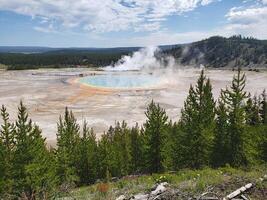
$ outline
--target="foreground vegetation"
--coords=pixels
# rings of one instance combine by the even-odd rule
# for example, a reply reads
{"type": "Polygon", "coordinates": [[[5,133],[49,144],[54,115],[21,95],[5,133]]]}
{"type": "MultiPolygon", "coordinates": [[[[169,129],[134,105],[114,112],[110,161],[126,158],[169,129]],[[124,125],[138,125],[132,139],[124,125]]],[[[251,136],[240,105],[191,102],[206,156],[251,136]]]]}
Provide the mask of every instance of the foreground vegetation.
{"type": "MultiPolygon", "coordinates": [[[[147,119],[145,123],[141,126],[128,127],[125,122],[117,123],[113,126],[97,141],[93,130],[89,128],[86,122],[80,126],[72,112],[66,108],[64,116],[60,116],[58,124],[57,139],[57,149],[46,148],[45,140],[41,135],[41,129],[29,119],[26,108],[21,101],[18,110],[18,117],[15,123],[11,123],[6,108],[2,105],[1,114],[3,120],[0,133],[0,193],[2,199],[51,199],[67,193],[76,187],[93,184],[97,181],[108,182],[114,177],[123,177],[134,174],[156,174],[151,177],[158,177],[162,173],[169,171],[179,171],[174,175],[164,174],[169,182],[180,185],[180,181],[189,180],[199,174],[199,182],[185,183],[190,190],[197,191],[204,188],[210,184],[217,184],[224,176],[217,174],[221,170],[223,174],[230,172],[258,178],[264,173],[265,168],[249,172],[245,175],[244,171],[235,170],[239,168],[247,168],[267,163],[267,105],[265,91],[259,96],[253,97],[245,91],[245,75],[239,71],[233,79],[231,86],[222,90],[220,97],[216,102],[213,97],[211,84],[202,71],[196,85],[190,87],[189,92],[181,112],[181,118],[176,122],[170,121],[164,109],[152,101],[145,112],[147,119]],[[224,166],[230,166],[222,169],[216,169],[224,166]],[[204,169],[208,167],[218,170],[204,169]],[[186,172],[182,169],[191,169],[186,172]]],[[[142,176],[134,180],[147,183],[147,187],[154,183],[154,179],[149,183],[150,177],[142,176]]],[[[121,189],[134,182],[120,181],[111,185],[121,184],[121,189]]],[[[108,190],[106,185],[102,185],[100,190],[108,190]]]]}
{"type": "Polygon", "coordinates": [[[137,176],[127,176],[115,182],[99,183],[89,186],[82,187],[72,190],[66,194],[66,197],[78,199],[96,199],[98,200],[115,199],[122,195],[126,197],[130,197],[133,195],[142,193],[144,194],[150,191],[156,183],[164,182],[168,182],[170,187],[176,190],[180,194],[191,198],[199,196],[206,191],[211,190],[219,196],[224,197],[237,189],[247,183],[254,183],[255,185],[254,189],[249,194],[250,198],[256,200],[260,200],[264,199],[266,195],[267,181],[261,181],[261,179],[266,173],[266,166],[255,167],[248,169],[235,169],[228,166],[216,169],[205,168],[198,170],[192,170],[186,169],[175,172],[137,176]]]}

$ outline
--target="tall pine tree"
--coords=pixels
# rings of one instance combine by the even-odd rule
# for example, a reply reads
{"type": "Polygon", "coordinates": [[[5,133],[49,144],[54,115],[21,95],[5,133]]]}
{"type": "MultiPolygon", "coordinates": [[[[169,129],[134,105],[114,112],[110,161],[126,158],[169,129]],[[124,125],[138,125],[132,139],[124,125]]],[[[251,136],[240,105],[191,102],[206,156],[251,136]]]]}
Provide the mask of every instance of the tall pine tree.
{"type": "Polygon", "coordinates": [[[212,160],[212,164],[214,167],[218,167],[223,166],[229,162],[230,152],[229,154],[230,148],[229,128],[228,119],[228,114],[226,106],[223,101],[220,98],[218,101],[218,105],[216,109],[216,123],[213,146],[212,160]]]}
{"type": "Polygon", "coordinates": [[[49,154],[48,153],[45,144],[45,139],[42,138],[41,133],[39,127],[33,124],[31,119],[28,119],[28,114],[25,106],[20,101],[18,116],[14,133],[15,144],[14,151],[14,156],[12,160],[13,164],[13,171],[12,175],[15,180],[14,185],[13,194],[19,198],[30,199],[43,198],[49,196],[55,188],[56,182],[56,178],[54,173],[50,174],[54,171],[53,165],[47,165],[51,161],[45,156],[49,154]],[[48,174],[50,175],[48,178],[48,174]]]}
{"type": "Polygon", "coordinates": [[[142,165],[143,161],[143,155],[144,149],[143,151],[144,144],[142,136],[139,129],[138,125],[137,123],[135,127],[132,127],[130,134],[130,159],[131,157],[130,166],[130,171],[132,174],[139,173],[142,171],[143,167],[142,165]]]}
{"type": "Polygon", "coordinates": [[[146,144],[145,151],[146,167],[148,172],[151,173],[155,173],[163,171],[163,166],[164,156],[163,158],[164,153],[163,153],[165,138],[166,138],[167,122],[168,118],[166,114],[165,110],[160,107],[159,104],[156,104],[152,101],[149,105],[145,114],[147,118],[147,119],[144,125],[144,133],[146,138],[145,141],[145,146],[146,144]]]}
{"type": "Polygon", "coordinates": [[[250,96],[244,91],[246,80],[245,74],[241,74],[241,70],[239,68],[237,75],[233,79],[232,84],[230,88],[222,91],[222,100],[225,104],[227,106],[229,119],[229,127],[230,143],[230,147],[229,151],[230,156],[229,161],[231,165],[237,167],[248,163],[246,158],[244,142],[246,118],[245,111],[247,98],[250,96]]]}
{"type": "Polygon", "coordinates": [[[261,159],[265,162],[267,162],[267,103],[266,94],[265,90],[264,90],[261,96],[260,109],[260,113],[262,125],[262,133],[260,145],[260,154],[261,159]]]}
{"type": "Polygon", "coordinates": [[[14,136],[14,124],[10,123],[9,119],[9,115],[4,105],[2,105],[1,110],[1,114],[3,122],[1,126],[0,134],[1,152],[1,166],[2,166],[0,178],[0,197],[3,196],[3,198],[8,198],[8,196],[12,194],[12,188],[14,180],[12,178],[12,166],[13,154],[15,145],[14,136]]]}
{"type": "Polygon", "coordinates": [[[57,159],[57,173],[59,177],[60,183],[66,185],[66,187],[72,186],[78,182],[78,178],[76,166],[76,162],[78,157],[76,156],[78,143],[79,141],[79,126],[76,119],[71,111],[69,111],[67,107],[63,118],[60,116],[58,124],[57,139],[57,149],[56,153],[57,159]]]}
{"type": "Polygon", "coordinates": [[[96,137],[92,129],[89,129],[87,124],[85,121],[83,125],[82,136],[79,141],[77,154],[78,158],[78,160],[76,164],[77,165],[79,180],[80,178],[80,184],[82,185],[86,185],[94,183],[97,177],[97,169],[98,171],[97,164],[97,146],[96,137]]]}
{"type": "Polygon", "coordinates": [[[265,90],[264,90],[261,96],[260,106],[260,110],[259,113],[260,111],[261,122],[266,125],[267,125],[267,103],[266,94],[265,90]]]}
{"type": "Polygon", "coordinates": [[[179,141],[180,145],[177,150],[177,154],[181,157],[179,165],[182,167],[186,167],[199,168],[205,165],[209,165],[210,159],[211,149],[214,132],[214,128],[215,124],[214,120],[215,114],[215,104],[212,93],[212,88],[209,79],[206,78],[202,69],[199,79],[195,88],[191,86],[189,90],[189,94],[184,104],[184,107],[181,112],[181,118],[179,122],[179,125],[181,129],[181,132],[179,141]]]}

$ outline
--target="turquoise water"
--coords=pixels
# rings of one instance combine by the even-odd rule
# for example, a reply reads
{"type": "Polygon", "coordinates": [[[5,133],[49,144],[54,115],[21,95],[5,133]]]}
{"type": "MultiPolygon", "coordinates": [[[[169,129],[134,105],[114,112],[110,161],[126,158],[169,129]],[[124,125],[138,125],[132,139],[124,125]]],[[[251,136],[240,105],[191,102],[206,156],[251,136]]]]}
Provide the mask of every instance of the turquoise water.
{"type": "Polygon", "coordinates": [[[155,77],[151,75],[125,74],[116,75],[109,74],[105,75],[97,75],[84,77],[79,80],[82,83],[90,85],[99,87],[116,88],[130,88],[149,87],[154,86],[159,82],[158,78],[155,77]]]}

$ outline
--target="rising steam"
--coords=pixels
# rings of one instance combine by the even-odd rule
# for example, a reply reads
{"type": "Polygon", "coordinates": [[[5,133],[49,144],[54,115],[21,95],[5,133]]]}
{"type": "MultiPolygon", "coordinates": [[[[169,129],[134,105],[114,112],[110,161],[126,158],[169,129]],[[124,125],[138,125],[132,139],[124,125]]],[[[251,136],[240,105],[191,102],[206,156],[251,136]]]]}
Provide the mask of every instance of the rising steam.
{"type": "Polygon", "coordinates": [[[158,47],[154,47],[150,46],[152,47],[147,47],[143,48],[138,51],[134,52],[132,55],[128,55],[124,56],[113,65],[108,66],[104,68],[105,70],[110,71],[118,71],[143,70],[160,69],[168,67],[168,68],[172,68],[175,64],[174,57],[170,57],[156,56],[160,54],[160,50],[158,47]]]}

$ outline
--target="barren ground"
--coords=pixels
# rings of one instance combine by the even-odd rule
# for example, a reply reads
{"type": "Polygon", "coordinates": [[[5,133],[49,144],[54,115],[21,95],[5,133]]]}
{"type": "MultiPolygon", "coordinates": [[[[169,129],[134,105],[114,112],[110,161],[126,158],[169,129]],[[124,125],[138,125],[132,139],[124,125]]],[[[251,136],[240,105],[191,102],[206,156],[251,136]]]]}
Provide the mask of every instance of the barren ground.
{"type": "MultiPolygon", "coordinates": [[[[199,69],[189,69],[156,74],[160,79],[160,84],[152,88],[145,88],[122,90],[105,89],[83,85],[78,82],[79,74],[110,73],[106,72],[95,71],[88,69],[44,69],[40,70],[8,71],[0,70],[0,104],[6,105],[10,114],[11,120],[15,120],[19,101],[23,100],[29,110],[30,117],[42,128],[43,134],[47,139],[48,143],[55,144],[56,134],[56,123],[60,114],[63,114],[65,106],[68,106],[74,113],[80,123],[86,119],[91,127],[93,127],[98,137],[105,131],[116,121],[126,120],[129,125],[133,125],[137,122],[141,125],[145,119],[144,113],[147,105],[153,99],[165,108],[170,118],[174,120],[178,119],[181,108],[188,92],[190,84],[195,84],[197,78],[199,74],[199,69]]],[[[207,70],[206,74],[211,80],[215,97],[218,97],[220,90],[230,84],[234,72],[225,70],[207,70]]],[[[246,90],[252,93],[261,93],[264,88],[267,88],[267,72],[246,72],[247,78],[247,85],[246,90]]],[[[137,72],[112,72],[121,74],[126,73],[139,73],[137,72]]]]}

